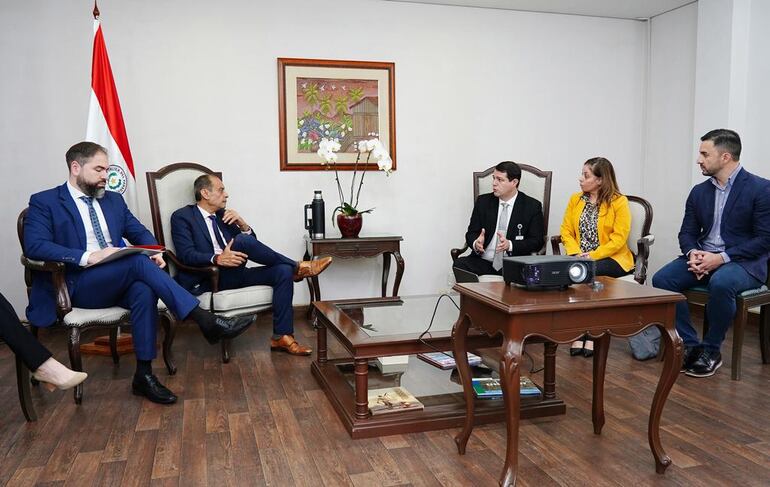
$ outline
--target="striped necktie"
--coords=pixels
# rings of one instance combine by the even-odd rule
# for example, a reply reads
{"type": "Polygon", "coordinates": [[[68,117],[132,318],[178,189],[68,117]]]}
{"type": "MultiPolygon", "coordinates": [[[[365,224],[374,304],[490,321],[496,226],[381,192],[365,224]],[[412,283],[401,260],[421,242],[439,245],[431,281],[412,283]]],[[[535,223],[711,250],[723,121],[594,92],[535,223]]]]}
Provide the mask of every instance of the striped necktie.
{"type": "Polygon", "coordinates": [[[86,203],[88,207],[90,221],[96,238],[100,249],[106,248],[108,246],[95,210],[93,203],[93,198],[86,196],[82,196],[79,198],[86,203]]]}
{"type": "MultiPolygon", "coordinates": [[[[507,229],[509,220],[508,213],[508,203],[502,203],[502,209],[500,212],[497,228],[498,232],[505,236],[507,233],[507,229]]],[[[504,252],[495,252],[493,259],[492,266],[497,271],[501,271],[503,264],[503,256],[504,252]]]]}

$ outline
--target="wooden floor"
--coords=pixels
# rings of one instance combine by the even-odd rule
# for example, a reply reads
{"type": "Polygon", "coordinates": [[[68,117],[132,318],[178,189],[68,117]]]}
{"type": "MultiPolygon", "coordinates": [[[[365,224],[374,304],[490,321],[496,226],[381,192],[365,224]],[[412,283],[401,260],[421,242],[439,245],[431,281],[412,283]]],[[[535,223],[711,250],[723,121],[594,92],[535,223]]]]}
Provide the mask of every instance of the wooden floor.
{"type": "MultiPolygon", "coordinates": [[[[70,392],[32,390],[39,421],[26,424],[18,404],[12,356],[3,346],[0,359],[0,485],[179,485],[370,486],[391,485],[497,485],[505,446],[503,423],[476,428],[464,457],[457,454],[451,430],[351,441],[310,372],[310,359],[269,352],[270,320],[264,317],[235,343],[232,363],[221,364],[217,347],[207,345],[192,325],[180,329],[175,344],[179,373],[169,378],[159,360],[154,363],[158,377],[181,397],[173,407],[156,405],[130,394],[130,379],[135,365],[132,356],[125,356],[119,368],[113,368],[108,357],[86,357],[84,365],[89,374],[82,406],[75,406],[70,392]]],[[[729,340],[725,347],[725,365],[712,379],[692,379],[680,374],[662,416],[662,442],[674,461],[664,476],[656,475],[646,436],[648,412],[661,364],[656,362],[636,362],[630,357],[625,340],[613,339],[607,370],[606,397],[607,422],[600,437],[591,433],[591,360],[569,356],[564,345],[558,350],[557,388],[568,407],[566,416],[522,422],[519,485],[742,485],[770,485],[770,365],[761,365],[756,327],[750,326],[745,340],[742,382],[729,380],[729,340]]],[[[42,337],[58,359],[67,363],[64,334],[51,332],[42,337]]],[[[298,314],[297,335],[311,343],[315,333],[298,314]]],[[[529,347],[536,363],[541,364],[540,346],[529,347]]]]}

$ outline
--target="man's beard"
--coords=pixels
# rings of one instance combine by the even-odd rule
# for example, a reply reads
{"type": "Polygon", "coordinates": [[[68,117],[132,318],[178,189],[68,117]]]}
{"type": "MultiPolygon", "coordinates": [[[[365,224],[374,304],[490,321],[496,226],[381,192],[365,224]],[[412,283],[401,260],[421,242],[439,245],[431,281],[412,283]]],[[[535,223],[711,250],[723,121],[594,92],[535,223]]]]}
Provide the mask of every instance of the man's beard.
{"type": "Polygon", "coordinates": [[[104,196],[105,192],[105,187],[99,187],[98,183],[90,183],[86,182],[82,176],[78,176],[77,181],[78,186],[83,192],[86,195],[93,198],[100,199],[104,196]]]}

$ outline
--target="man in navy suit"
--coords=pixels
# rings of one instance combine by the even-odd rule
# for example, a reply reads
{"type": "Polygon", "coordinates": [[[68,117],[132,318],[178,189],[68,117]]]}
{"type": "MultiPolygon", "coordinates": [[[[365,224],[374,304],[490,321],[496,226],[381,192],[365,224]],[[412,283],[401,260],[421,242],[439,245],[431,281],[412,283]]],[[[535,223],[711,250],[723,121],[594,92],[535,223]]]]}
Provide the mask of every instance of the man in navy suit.
{"type": "Polygon", "coordinates": [[[515,162],[505,161],[496,165],[493,175],[492,193],[480,195],[475,202],[465,238],[468,246],[472,251],[470,255],[458,258],[452,266],[480,275],[487,274],[502,274],[502,256],[527,255],[540,251],[545,242],[544,220],[542,206],[540,202],[518,190],[522,170],[515,162]],[[506,227],[506,231],[499,230],[506,227]]]}
{"type": "Polygon", "coordinates": [[[720,348],[736,311],[736,295],[746,290],[760,287],[767,279],[767,263],[770,250],[770,181],[750,173],[740,165],[741,142],[738,134],[732,130],[716,129],[702,136],[697,163],[707,180],[693,187],[687,199],[684,216],[679,235],[679,242],[682,255],[659,270],[653,277],[653,287],[679,292],[698,286],[708,286],[709,299],[705,312],[710,327],[701,341],[692,325],[687,304],[681,301],[676,307],[676,327],[685,344],[685,352],[682,370],[690,377],[707,377],[713,375],[722,364],[720,348]]]}
{"type": "MultiPolygon", "coordinates": [[[[221,179],[215,176],[204,174],[196,179],[192,188],[197,204],[185,206],[172,213],[171,222],[172,236],[177,256],[184,265],[197,267],[215,265],[219,267],[219,290],[235,289],[255,285],[270,285],[273,289],[273,335],[271,341],[271,350],[282,350],[294,355],[310,355],[313,349],[299,344],[294,338],[293,313],[293,281],[298,282],[307,277],[316,276],[331,263],[332,257],[326,257],[312,261],[297,262],[276,252],[257,239],[253,230],[235,210],[226,207],[228,194],[221,179]],[[263,265],[259,267],[245,267],[248,260],[263,265]]],[[[179,271],[177,281],[195,295],[211,291],[211,286],[207,276],[179,271]]]]}
{"type": "MultiPolygon", "coordinates": [[[[145,396],[152,401],[165,404],[175,403],[177,397],[159,382],[150,366],[156,355],[157,304],[159,297],[178,318],[192,319],[198,323],[206,339],[211,343],[240,334],[254,320],[253,316],[235,320],[223,319],[199,308],[197,299],[181,287],[162,269],[166,265],[160,253],[150,258],[143,255],[130,256],[99,264],[106,258],[125,246],[123,239],[138,245],[158,244],[151,233],[131,214],[120,194],[105,191],[108,158],[105,148],[91,142],[81,142],[70,148],[66,155],[69,172],[68,181],[60,186],[32,195],[24,226],[25,256],[34,259],[66,263],[66,282],[73,308],[100,308],[119,306],[130,309],[133,340],[137,361],[137,368],[132,384],[134,394],[145,396]]],[[[49,327],[57,320],[54,288],[49,274],[35,271],[26,315],[34,326],[49,327]]]]}

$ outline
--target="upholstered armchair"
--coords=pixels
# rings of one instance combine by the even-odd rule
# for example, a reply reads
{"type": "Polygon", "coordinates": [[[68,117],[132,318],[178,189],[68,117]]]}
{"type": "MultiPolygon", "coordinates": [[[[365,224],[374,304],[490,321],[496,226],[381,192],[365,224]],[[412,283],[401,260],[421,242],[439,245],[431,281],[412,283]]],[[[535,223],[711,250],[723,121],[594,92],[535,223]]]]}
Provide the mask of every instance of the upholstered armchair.
{"type": "MultiPolygon", "coordinates": [[[[111,353],[114,364],[118,365],[119,357],[116,344],[119,327],[131,326],[129,310],[118,306],[96,309],[85,309],[72,306],[65,277],[66,271],[65,263],[33,260],[22,254],[21,262],[24,267],[24,275],[28,296],[31,289],[33,272],[50,273],[56,295],[56,306],[57,322],[52,326],[62,326],[69,331],[68,349],[72,370],[83,371],[80,348],[81,334],[90,329],[109,328],[111,353]]],[[[159,300],[158,305],[159,321],[164,330],[163,351],[164,362],[170,374],[175,374],[177,370],[171,352],[174,334],[175,319],[163,302],[159,300]]],[[[23,253],[24,247],[24,223],[28,209],[24,209],[20,214],[17,221],[17,231],[23,253]]],[[[74,388],[74,397],[77,404],[82,403],[83,383],[74,388]]],[[[37,334],[36,328],[32,327],[33,334],[37,334]]]]}
{"type": "MultiPolygon", "coordinates": [[[[519,163],[522,173],[518,189],[522,191],[529,196],[535,198],[542,204],[544,217],[544,229],[548,228],[552,175],[552,171],[543,171],[531,165],[519,163]]],[[[477,199],[479,195],[492,192],[492,175],[494,171],[494,166],[482,171],[473,173],[473,202],[477,199]]],[[[453,262],[469,250],[465,243],[461,248],[454,248],[449,251],[453,262]]],[[[503,277],[495,275],[478,276],[481,282],[501,281],[503,277]]],[[[546,236],[543,235],[543,246],[538,253],[542,255],[546,253],[546,236]]]]}
{"type": "MultiPolygon", "coordinates": [[[[222,179],[222,175],[202,165],[191,162],[181,162],[168,165],[155,172],[150,172],[146,174],[155,237],[161,245],[165,245],[169,271],[173,277],[180,269],[186,272],[203,274],[209,279],[212,291],[197,296],[201,308],[226,317],[234,317],[270,311],[272,307],[272,287],[264,285],[252,286],[229,290],[219,291],[219,270],[217,266],[193,267],[185,265],[175,256],[170,222],[172,213],[181,207],[194,203],[193,184],[196,178],[203,174],[212,174],[222,179]]],[[[230,340],[222,340],[222,359],[226,364],[230,358],[230,340]]]]}
{"type": "MultiPolygon", "coordinates": [[[[651,204],[646,200],[638,196],[626,195],[628,199],[631,216],[631,229],[627,241],[627,245],[634,255],[634,259],[635,265],[633,274],[620,278],[626,280],[633,280],[643,285],[646,281],[648,264],[650,248],[654,243],[655,237],[650,232],[653,216],[653,210],[651,204]]],[[[561,255],[561,237],[557,235],[550,238],[553,252],[553,255],[561,255]]]]}

